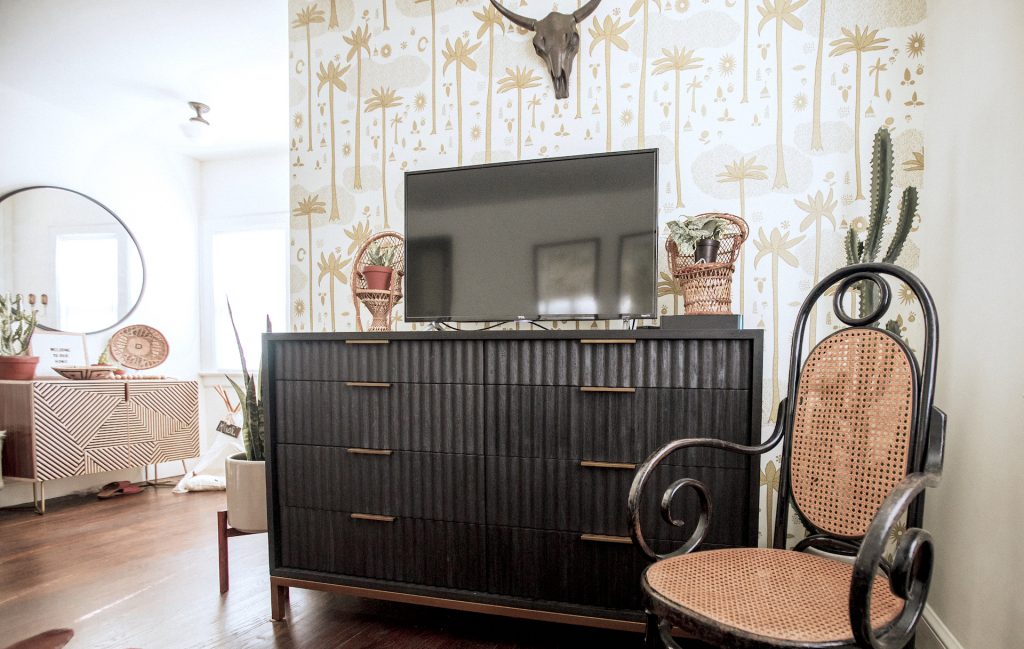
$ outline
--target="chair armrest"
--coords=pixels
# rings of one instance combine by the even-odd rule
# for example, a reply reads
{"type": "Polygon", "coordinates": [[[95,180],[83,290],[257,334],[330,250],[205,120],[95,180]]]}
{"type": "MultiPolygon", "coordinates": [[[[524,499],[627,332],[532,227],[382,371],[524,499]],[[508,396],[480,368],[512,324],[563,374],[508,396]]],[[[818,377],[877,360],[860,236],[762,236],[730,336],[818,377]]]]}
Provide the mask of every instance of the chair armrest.
{"type": "MultiPolygon", "coordinates": [[[[691,552],[699,546],[707,532],[712,509],[711,498],[706,486],[697,479],[685,478],[674,481],[663,494],[660,506],[662,517],[667,523],[676,527],[684,527],[684,521],[676,519],[671,515],[671,504],[676,494],[684,487],[692,488],[698,496],[701,512],[695,530],[679,549],[667,554],[657,554],[646,542],[641,526],[641,514],[644,488],[656,468],[668,457],[677,451],[689,448],[712,448],[745,455],[760,455],[774,448],[782,438],[784,416],[780,416],[772,436],[761,445],[747,446],[712,438],[683,438],[668,443],[650,455],[636,471],[628,496],[629,528],[633,541],[650,560],[658,560],[691,552]]],[[[786,413],[786,398],[779,405],[779,413],[786,413]]]]}
{"type": "Polygon", "coordinates": [[[939,474],[935,472],[909,474],[887,497],[876,514],[862,542],[854,564],[849,601],[849,610],[852,629],[857,646],[867,649],[899,649],[905,646],[912,636],[926,601],[933,565],[934,553],[932,537],[927,531],[919,528],[910,528],[904,532],[894,554],[889,574],[889,585],[892,592],[905,601],[902,611],[896,619],[876,636],[871,623],[871,592],[877,574],[882,564],[887,539],[910,505],[924,489],[939,484],[939,474]]]}

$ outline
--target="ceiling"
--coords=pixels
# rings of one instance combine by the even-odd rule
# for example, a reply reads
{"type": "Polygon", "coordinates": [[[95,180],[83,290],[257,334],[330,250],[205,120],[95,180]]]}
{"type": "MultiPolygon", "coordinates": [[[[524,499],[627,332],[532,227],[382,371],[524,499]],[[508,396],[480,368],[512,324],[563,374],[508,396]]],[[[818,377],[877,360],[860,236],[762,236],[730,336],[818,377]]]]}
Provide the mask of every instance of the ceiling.
{"type": "Polygon", "coordinates": [[[152,137],[168,148],[201,160],[275,151],[287,151],[288,89],[287,1],[279,0],[0,0],[0,84],[47,101],[126,137],[152,137]],[[199,138],[186,136],[190,99],[209,104],[209,127],[201,129],[199,138]]]}

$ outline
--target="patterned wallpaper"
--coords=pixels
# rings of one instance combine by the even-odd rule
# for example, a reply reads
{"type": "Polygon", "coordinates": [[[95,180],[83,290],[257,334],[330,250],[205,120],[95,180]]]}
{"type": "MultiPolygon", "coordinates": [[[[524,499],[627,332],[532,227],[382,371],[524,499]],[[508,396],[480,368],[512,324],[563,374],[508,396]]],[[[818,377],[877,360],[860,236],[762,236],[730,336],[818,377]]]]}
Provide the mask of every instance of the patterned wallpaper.
{"type": "MultiPolygon", "coordinates": [[[[738,269],[733,297],[748,326],[765,328],[765,429],[784,388],[780,372],[788,360],[788,339],[798,303],[816,279],[844,263],[841,241],[847,229],[865,227],[872,135],[880,125],[891,129],[896,153],[895,193],[909,183],[921,188],[924,165],[923,118],[927,102],[925,0],[605,0],[580,27],[580,53],[571,77],[568,100],[556,100],[545,66],[532,47],[530,34],[513,26],[482,0],[290,0],[291,204],[291,328],[295,331],[354,330],[356,316],[347,279],[352,254],[367,236],[384,229],[403,229],[402,174],[407,170],[649,147],[660,148],[660,222],[706,211],[736,212],[750,223],[751,233],[738,269]]],[[[671,278],[660,246],[659,309],[662,315],[683,312],[681,293],[671,278]]],[[[540,18],[553,9],[571,13],[582,0],[506,0],[512,11],[540,18]]],[[[912,329],[916,318],[910,295],[899,290],[900,322],[912,329]]],[[[912,233],[899,262],[911,270],[918,266],[919,252],[912,233]]],[[[777,460],[768,458],[761,478],[767,495],[772,493],[777,460]]],[[[835,325],[823,309],[810,335],[820,337],[835,325]]],[[[612,323],[561,323],[562,327],[616,326],[612,323]]]]}

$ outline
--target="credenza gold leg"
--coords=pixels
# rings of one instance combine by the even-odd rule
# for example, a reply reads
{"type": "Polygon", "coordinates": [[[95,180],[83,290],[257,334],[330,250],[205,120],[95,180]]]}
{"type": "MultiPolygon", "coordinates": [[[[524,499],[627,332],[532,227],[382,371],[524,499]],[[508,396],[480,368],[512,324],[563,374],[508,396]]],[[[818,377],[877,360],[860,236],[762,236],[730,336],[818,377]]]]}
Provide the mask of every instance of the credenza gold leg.
{"type": "Polygon", "coordinates": [[[275,621],[284,620],[286,604],[289,599],[289,587],[279,585],[272,580],[271,583],[271,619],[275,621]]]}
{"type": "Polygon", "coordinates": [[[45,514],[45,492],[44,481],[40,480],[32,481],[33,495],[33,503],[36,514],[42,515],[45,514]]]}

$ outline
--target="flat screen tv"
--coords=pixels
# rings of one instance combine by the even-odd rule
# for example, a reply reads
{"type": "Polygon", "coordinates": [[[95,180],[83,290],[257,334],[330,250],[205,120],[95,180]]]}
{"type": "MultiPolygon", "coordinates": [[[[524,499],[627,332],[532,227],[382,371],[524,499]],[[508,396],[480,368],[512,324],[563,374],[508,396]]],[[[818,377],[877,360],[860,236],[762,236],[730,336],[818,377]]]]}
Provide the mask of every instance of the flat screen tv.
{"type": "Polygon", "coordinates": [[[657,149],[409,172],[405,175],[405,218],[406,240],[405,319],[411,321],[470,321],[653,318],[656,311],[657,149]]]}

